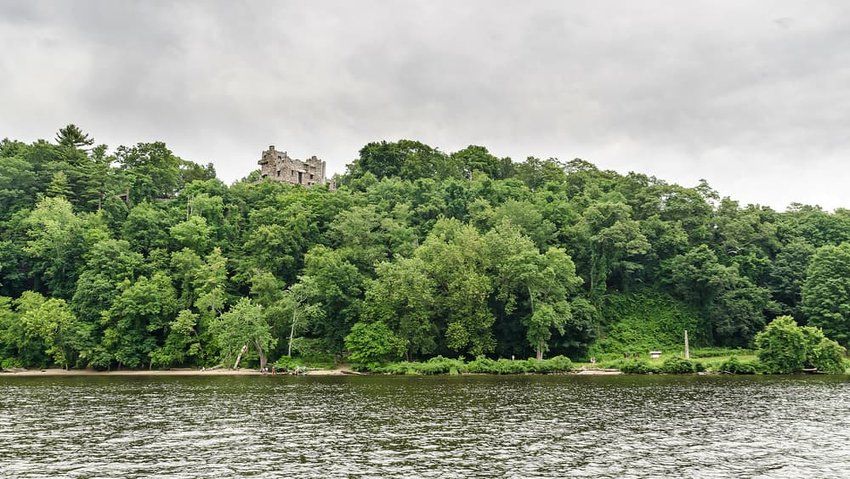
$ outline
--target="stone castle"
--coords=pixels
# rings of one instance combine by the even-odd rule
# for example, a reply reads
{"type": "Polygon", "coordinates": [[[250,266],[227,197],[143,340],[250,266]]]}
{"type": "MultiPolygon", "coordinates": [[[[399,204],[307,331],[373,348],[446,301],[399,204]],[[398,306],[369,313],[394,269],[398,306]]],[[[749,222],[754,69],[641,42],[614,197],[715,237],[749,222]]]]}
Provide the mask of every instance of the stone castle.
{"type": "Polygon", "coordinates": [[[283,182],[301,185],[308,187],[317,184],[330,184],[331,189],[334,189],[334,184],[326,178],[326,162],[313,156],[305,160],[293,159],[284,151],[277,151],[273,145],[263,152],[259,164],[261,168],[261,177],[283,182]]]}

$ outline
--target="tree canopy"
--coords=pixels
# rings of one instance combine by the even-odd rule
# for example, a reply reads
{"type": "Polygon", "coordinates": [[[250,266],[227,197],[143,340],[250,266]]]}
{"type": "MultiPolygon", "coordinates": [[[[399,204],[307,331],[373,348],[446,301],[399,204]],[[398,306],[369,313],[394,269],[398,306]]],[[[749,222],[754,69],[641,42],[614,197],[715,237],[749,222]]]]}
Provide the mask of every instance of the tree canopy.
{"type": "MultiPolygon", "coordinates": [[[[337,192],[320,185],[308,189],[251,176],[227,186],[215,177],[215,168],[182,159],[160,141],[109,149],[72,124],[58,131],[53,142],[0,141],[0,361],[4,365],[117,368],[231,365],[236,359],[260,365],[287,355],[310,355],[331,360],[374,362],[393,358],[424,359],[436,356],[494,357],[564,355],[579,358],[595,352],[648,344],[642,333],[666,342],[686,326],[700,345],[753,346],[756,334],[777,317],[789,315],[804,328],[812,326],[846,347],[850,338],[850,216],[845,209],[830,213],[815,206],[793,205],[784,213],[722,197],[704,182],[688,188],[642,174],[600,170],[588,161],[529,158],[517,163],[475,144],[451,153],[414,140],[368,142],[337,181],[337,192]]],[[[807,358],[836,350],[805,328],[814,343],[807,358]]]]}

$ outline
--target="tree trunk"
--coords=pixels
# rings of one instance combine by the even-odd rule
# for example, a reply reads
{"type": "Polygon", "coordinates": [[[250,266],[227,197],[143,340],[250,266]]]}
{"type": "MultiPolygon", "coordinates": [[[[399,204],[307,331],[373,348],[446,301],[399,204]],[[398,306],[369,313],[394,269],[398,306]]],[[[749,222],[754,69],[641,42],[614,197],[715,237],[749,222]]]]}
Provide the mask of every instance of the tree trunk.
{"type": "Polygon", "coordinates": [[[267,363],[267,357],[261,346],[259,342],[255,340],[255,346],[257,350],[260,361],[260,369],[262,370],[266,367],[267,363]]]}
{"type": "Polygon", "coordinates": [[[241,349],[236,359],[233,369],[238,369],[238,366],[241,360],[242,356],[247,350],[248,345],[246,343],[241,349]]]}
{"type": "Polygon", "coordinates": [[[296,317],[297,305],[293,305],[293,312],[291,324],[291,329],[289,337],[287,357],[291,357],[292,344],[294,337],[296,317]]]}
{"type": "Polygon", "coordinates": [[[538,360],[542,360],[543,358],[543,341],[540,341],[536,350],[536,359],[538,360]]]}

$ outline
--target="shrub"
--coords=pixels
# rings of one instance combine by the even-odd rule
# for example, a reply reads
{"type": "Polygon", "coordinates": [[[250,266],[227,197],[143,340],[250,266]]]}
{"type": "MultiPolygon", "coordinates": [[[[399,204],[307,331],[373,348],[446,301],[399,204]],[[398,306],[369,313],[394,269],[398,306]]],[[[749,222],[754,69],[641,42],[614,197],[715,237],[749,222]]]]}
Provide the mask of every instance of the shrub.
{"type": "Polygon", "coordinates": [[[815,368],[821,372],[832,373],[840,373],[844,371],[843,362],[845,353],[845,349],[834,341],[826,337],[819,328],[811,327],[799,327],[791,316],[780,316],[775,319],[761,332],[756,337],[755,343],[758,348],[758,355],[766,372],[784,374],[799,372],[805,368],[815,368]]]}
{"type": "Polygon", "coordinates": [[[479,356],[474,360],[468,363],[466,366],[467,371],[471,373],[488,373],[492,372],[495,368],[495,361],[483,356],[479,356]]]}
{"type": "Polygon", "coordinates": [[[297,368],[303,366],[300,361],[290,357],[285,356],[280,358],[274,363],[274,367],[283,372],[293,371],[297,368]]]}
{"type": "Polygon", "coordinates": [[[15,358],[7,358],[0,361],[0,369],[7,369],[20,368],[22,367],[22,363],[19,359],[15,358]]]}
{"type": "Polygon", "coordinates": [[[761,332],[756,335],[755,344],[758,349],[757,354],[767,372],[784,374],[802,371],[805,364],[807,344],[804,334],[791,316],[781,316],[776,318],[761,332]]]}
{"type": "Polygon", "coordinates": [[[446,358],[438,356],[424,362],[401,362],[391,363],[385,366],[373,366],[370,371],[378,373],[400,375],[428,375],[451,374],[458,374],[466,369],[463,360],[446,358]]]}
{"type": "Polygon", "coordinates": [[[733,374],[740,374],[745,375],[756,374],[758,371],[758,365],[753,362],[745,362],[741,361],[734,355],[719,365],[717,369],[718,372],[733,374]]]}
{"type": "Polygon", "coordinates": [[[425,362],[413,363],[408,363],[410,368],[411,369],[418,374],[430,375],[445,374],[450,373],[451,369],[461,370],[464,368],[464,364],[462,360],[445,358],[441,356],[437,356],[425,362]]]}
{"type": "Polygon", "coordinates": [[[402,375],[412,375],[419,374],[414,363],[403,361],[401,362],[395,362],[384,365],[372,364],[368,366],[368,371],[381,374],[402,375]]]}
{"type": "Polygon", "coordinates": [[[829,374],[839,374],[845,371],[844,357],[846,350],[836,342],[824,337],[812,349],[808,354],[807,365],[829,374]]]}
{"type": "Polygon", "coordinates": [[[494,360],[482,356],[468,363],[460,359],[452,359],[438,356],[427,361],[421,362],[401,362],[391,363],[384,366],[374,365],[367,370],[377,373],[400,375],[434,375],[443,374],[456,375],[466,372],[473,373],[507,375],[515,374],[536,373],[543,374],[565,372],[572,368],[572,363],[569,358],[562,356],[541,360],[532,359],[524,360],[514,360],[504,359],[494,360]]]}
{"type": "Polygon", "coordinates": [[[498,359],[493,364],[493,370],[488,372],[495,374],[504,375],[517,374],[523,374],[529,371],[528,362],[520,360],[498,359]]]}
{"type": "Polygon", "coordinates": [[[651,374],[657,372],[657,369],[647,361],[643,359],[623,359],[612,364],[612,366],[618,369],[625,374],[651,374]]]}
{"type": "Polygon", "coordinates": [[[567,372],[572,369],[572,363],[570,359],[564,356],[556,356],[551,358],[542,360],[532,359],[528,359],[528,367],[529,371],[537,373],[554,373],[567,372]]]}
{"type": "Polygon", "coordinates": [[[703,370],[702,364],[686,359],[674,356],[673,356],[666,359],[659,368],[659,372],[670,374],[689,374],[703,370]]]}

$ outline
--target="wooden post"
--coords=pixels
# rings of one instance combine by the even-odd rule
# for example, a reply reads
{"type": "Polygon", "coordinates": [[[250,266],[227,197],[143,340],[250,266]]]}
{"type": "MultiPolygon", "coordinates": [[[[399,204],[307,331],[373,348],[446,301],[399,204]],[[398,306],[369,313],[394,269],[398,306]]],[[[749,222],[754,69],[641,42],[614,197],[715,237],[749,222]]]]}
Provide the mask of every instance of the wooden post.
{"type": "Polygon", "coordinates": [[[684,330],[684,357],[685,359],[689,359],[689,347],[688,334],[687,330],[684,330]]]}

